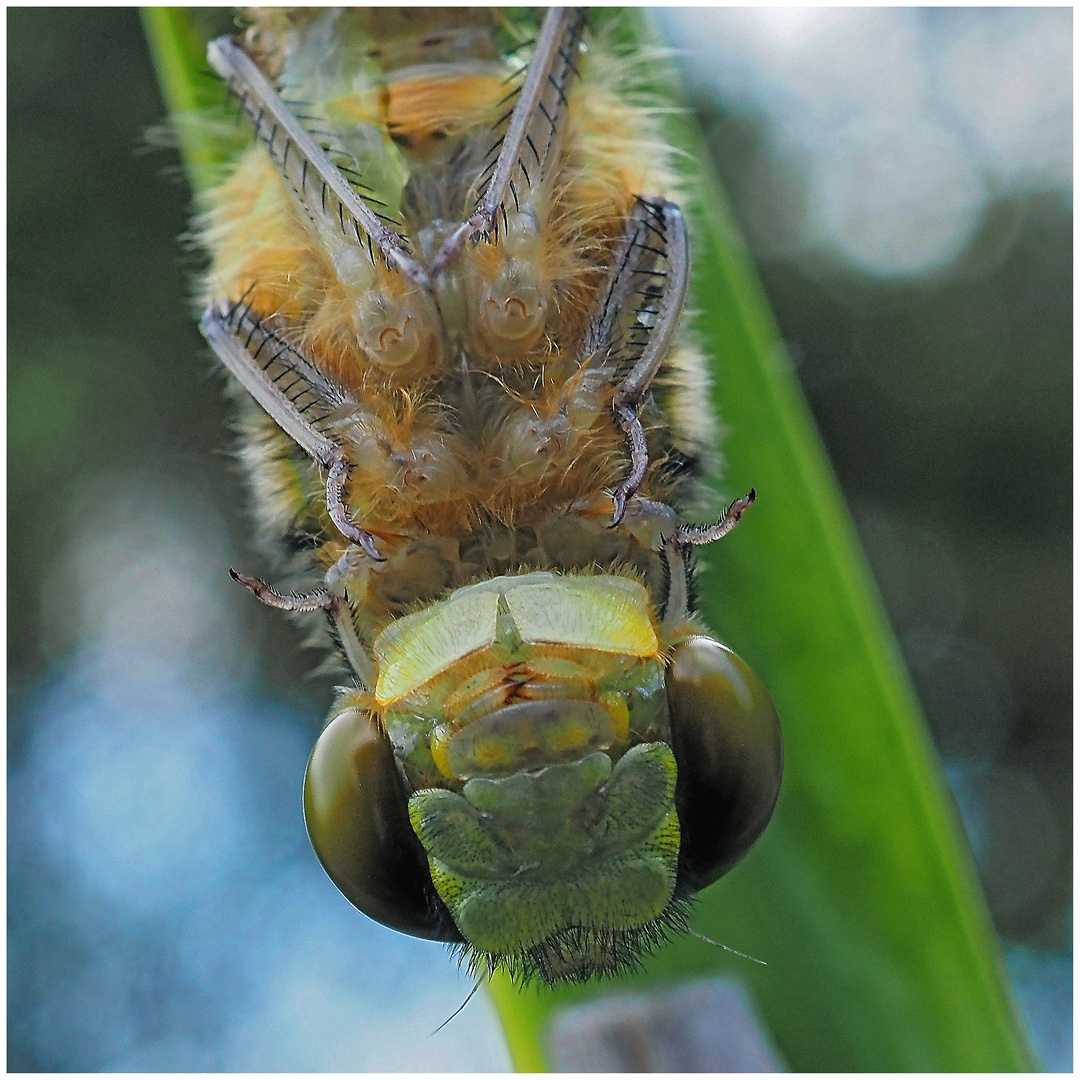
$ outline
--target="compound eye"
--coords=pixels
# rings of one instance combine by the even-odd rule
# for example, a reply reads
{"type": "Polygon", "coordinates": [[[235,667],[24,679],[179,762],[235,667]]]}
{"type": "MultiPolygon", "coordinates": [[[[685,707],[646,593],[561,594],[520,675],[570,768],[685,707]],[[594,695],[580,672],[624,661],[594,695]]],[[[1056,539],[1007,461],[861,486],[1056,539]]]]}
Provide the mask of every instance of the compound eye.
{"type": "Polygon", "coordinates": [[[304,788],[305,819],[310,840],[327,874],[347,899],[363,913],[389,927],[414,936],[450,942],[463,940],[432,884],[425,853],[410,825],[404,788],[389,744],[373,717],[361,709],[348,709],[333,719],[318,738],[308,763],[304,788]]]}
{"type": "Polygon", "coordinates": [[[776,711],[762,683],[741,658],[720,643],[705,637],[693,637],[676,647],[667,674],[667,690],[672,729],[672,744],[678,766],[676,799],[682,832],[679,877],[693,891],[700,890],[726,873],[749,850],[769,822],[779,791],[783,761],[782,737],[776,711]]]}

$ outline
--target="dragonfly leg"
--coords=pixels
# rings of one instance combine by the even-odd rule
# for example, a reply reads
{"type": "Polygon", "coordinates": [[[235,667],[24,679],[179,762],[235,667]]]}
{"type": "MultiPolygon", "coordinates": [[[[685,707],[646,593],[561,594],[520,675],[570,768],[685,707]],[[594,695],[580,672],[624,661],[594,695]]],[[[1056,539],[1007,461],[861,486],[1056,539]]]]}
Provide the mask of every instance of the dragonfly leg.
{"type": "Polygon", "coordinates": [[[631,458],[630,472],[613,493],[615,508],[612,526],[620,524],[628,501],[642,484],[648,465],[647,439],[637,412],[654,378],[670,350],[687,293],[690,263],[688,239],[684,220],[677,205],[665,199],[638,197],[626,222],[622,238],[616,246],[606,286],[600,291],[579,350],[583,365],[614,380],[615,372],[629,370],[616,387],[612,402],[616,420],[628,438],[631,458]]]}
{"type": "Polygon", "coordinates": [[[644,478],[648,463],[647,445],[638,410],[654,378],[671,348],[687,294],[690,264],[689,244],[684,220],[678,206],[664,199],[640,200],[638,205],[645,210],[645,216],[631,219],[632,236],[628,245],[628,255],[635,255],[640,264],[633,275],[653,282],[639,291],[645,297],[626,335],[630,347],[637,350],[632,369],[616,389],[613,405],[618,420],[629,440],[631,452],[631,470],[614,492],[615,511],[612,524],[618,524],[624,514],[627,499],[635,493],[644,478]]]}
{"type": "Polygon", "coordinates": [[[752,488],[747,495],[732,502],[719,520],[711,526],[680,525],[672,535],[671,542],[678,546],[697,546],[711,543],[728,534],[738,523],[743,513],[756,500],[756,491],[752,488]]]}
{"type": "Polygon", "coordinates": [[[454,261],[468,238],[483,234],[494,236],[508,192],[516,208],[526,201],[525,191],[538,189],[557,157],[562,115],[568,103],[567,90],[576,70],[574,60],[588,18],[584,8],[550,8],[545,16],[522,85],[509,96],[518,99],[501,120],[508,125],[492,149],[492,156],[498,149],[498,155],[481,174],[490,171],[473,213],[450,233],[431,264],[430,272],[433,277],[454,261]]]}
{"type": "Polygon", "coordinates": [[[349,517],[343,500],[344,486],[348,473],[349,464],[342,450],[338,449],[329,463],[326,485],[327,512],[334,524],[345,538],[358,545],[373,560],[379,562],[384,561],[384,557],[379,552],[370,533],[352,523],[349,517]]]}
{"type": "Polygon", "coordinates": [[[303,595],[281,593],[271,585],[262,579],[242,574],[231,568],[228,571],[232,579],[253,593],[261,602],[276,609],[294,612],[303,612],[321,610],[329,611],[334,605],[334,598],[328,590],[318,590],[312,593],[303,595]]]}
{"type": "Polygon", "coordinates": [[[680,525],[664,540],[663,553],[667,565],[669,582],[667,599],[662,621],[662,633],[669,635],[690,616],[688,553],[691,547],[711,543],[728,534],[738,523],[746,509],[755,501],[756,493],[752,488],[747,495],[732,502],[719,520],[710,526],[680,525]]]}
{"type": "Polygon", "coordinates": [[[376,250],[389,266],[395,266],[420,288],[430,291],[431,281],[421,264],[412,256],[401,233],[369,203],[373,197],[368,190],[357,191],[330,155],[333,151],[321,143],[292,112],[244,49],[228,35],[209,42],[207,61],[224,80],[251,121],[256,137],[261,141],[297,199],[324,234],[339,234],[362,251],[366,246],[373,264],[376,250]]]}
{"type": "Polygon", "coordinates": [[[204,313],[199,327],[219,359],[278,425],[314,460],[327,469],[326,493],[328,514],[342,535],[376,561],[382,561],[371,534],[351,523],[342,499],[349,463],[333,432],[332,417],[343,408],[358,409],[354,399],[329,380],[309,358],[291,345],[248,305],[224,302],[210,305],[204,313]]]}

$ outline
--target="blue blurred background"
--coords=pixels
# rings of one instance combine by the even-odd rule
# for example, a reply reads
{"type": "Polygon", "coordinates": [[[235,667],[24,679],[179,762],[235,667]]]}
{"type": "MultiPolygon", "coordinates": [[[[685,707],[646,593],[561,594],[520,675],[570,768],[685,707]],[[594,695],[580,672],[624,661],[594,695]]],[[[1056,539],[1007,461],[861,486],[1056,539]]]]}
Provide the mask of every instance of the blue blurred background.
{"type": "MultiPolygon", "coordinates": [[[[230,585],[227,566],[260,573],[218,377],[185,303],[200,260],[179,243],[190,202],[174,153],[145,149],[163,110],[134,10],[18,9],[8,11],[9,625],[8,1068],[20,1071],[305,1071],[505,1069],[510,1062],[483,995],[434,1036],[472,987],[439,946],[388,932],[353,911],[324,877],[305,839],[299,798],[303,768],[332,691],[296,627],[230,585]]],[[[1072,1058],[1071,668],[1072,12],[1068,9],[700,9],[665,9],[659,23],[676,46],[720,170],[859,527],[965,821],[1015,988],[1045,1068],[1070,1069],[1072,1058]]]]}

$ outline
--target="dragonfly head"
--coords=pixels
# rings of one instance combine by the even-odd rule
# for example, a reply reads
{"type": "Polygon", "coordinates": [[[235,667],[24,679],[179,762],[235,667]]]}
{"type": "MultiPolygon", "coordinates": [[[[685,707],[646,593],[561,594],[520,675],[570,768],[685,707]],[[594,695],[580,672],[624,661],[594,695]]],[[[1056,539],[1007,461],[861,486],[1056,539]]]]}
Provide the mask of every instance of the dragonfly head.
{"type": "Polygon", "coordinates": [[[485,581],[391,624],[374,642],[379,672],[371,708],[345,707],[326,728],[311,757],[305,794],[309,832],[323,865],[347,897],[361,910],[399,930],[461,943],[476,968],[505,969],[518,981],[579,981],[632,967],[670,932],[684,929],[688,897],[724,873],[747,851],[770,818],[782,769],[779,729],[770,699],[748,667],[723,645],[699,635],[667,648],[660,642],[649,592],[629,576],[536,573],[485,581]]]}

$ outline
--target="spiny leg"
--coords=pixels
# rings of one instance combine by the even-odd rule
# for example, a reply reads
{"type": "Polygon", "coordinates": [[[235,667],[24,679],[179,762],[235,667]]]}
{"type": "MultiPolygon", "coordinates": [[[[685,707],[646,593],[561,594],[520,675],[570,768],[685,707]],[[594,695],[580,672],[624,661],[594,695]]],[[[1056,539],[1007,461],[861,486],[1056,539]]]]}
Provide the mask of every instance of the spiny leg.
{"type": "Polygon", "coordinates": [[[668,571],[668,592],[661,627],[661,631],[665,638],[669,637],[679,624],[683,623],[689,616],[690,608],[690,597],[688,582],[687,548],[683,545],[677,544],[669,537],[662,548],[668,571]]]}
{"type": "Polygon", "coordinates": [[[327,470],[326,495],[328,512],[337,529],[351,542],[358,544],[371,559],[382,561],[371,534],[350,522],[342,499],[349,465],[344,451],[331,434],[332,416],[344,407],[358,408],[357,402],[328,379],[305,355],[286,342],[247,306],[223,302],[206,308],[199,328],[217,356],[274,421],[315,461],[327,470]]]}
{"type": "Polygon", "coordinates": [[[628,499],[635,493],[644,478],[648,463],[647,443],[637,410],[671,346],[686,297],[689,279],[690,255],[685,223],[677,205],[665,199],[638,197],[616,249],[609,278],[592,312],[580,353],[585,366],[612,371],[629,364],[631,368],[616,388],[613,400],[614,413],[631,446],[631,471],[613,493],[615,508],[612,526],[622,521],[628,499]]]}
{"type": "Polygon", "coordinates": [[[411,255],[402,235],[383,221],[381,215],[366,204],[343,173],[289,108],[246,52],[229,37],[225,36],[209,42],[207,53],[208,62],[226,82],[252,123],[256,134],[282,172],[297,198],[311,216],[352,239],[374,259],[372,244],[388,265],[395,266],[417,285],[426,290],[431,288],[430,280],[422,265],[411,255]]]}
{"type": "Polygon", "coordinates": [[[232,579],[254,594],[261,602],[276,609],[292,612],[304,612],[320,610],[330,611],[334,603],[334,597],[326,590],[318,590],[312,593],[303,595],[293,594],[282,594],[265,580],[242,574],[230,567],[229,574],[232,579]]]}
{"type": "Polygon", "coordinates": [[[684,546],[689,545],[696,546],[708,544],[720,539],[732,531],[745,511],[756,500],[756,491],[752,488],[746,496],[735,500],[730,504],[724,514],[715,524],[708,526],[680,525],[672,535],[671,542],[684,546]]]}
{"type": "Polygon", "coordinates": [[[710,526],[679,525],[665,541],[663,551],[669,574],[669,587],[662,625],[663,632],[669,633],[689,616],[688,557],[690,547],[711,543],[728,534],[738,523],[743,513],[756,500],[756,492],[752,488],[745,497],[733,500],[717,523],[710,526]]]}
{"type": "Polygon", "coordinates": [[[499,154],[485,170],[491,172],[472,214],[452,231],[441,247],[430,267],[433,277],[455,259],[467,239],[479,235],[495,236],[499,214],[509,193],[517,208],[520,204],[518,185],[533,188],[540,185],[556,158],[562,114],[567,104],[567,92],[571,78],[576,72],[574,61],[587,20],[585,8],[549,8],[544,18],[524,82],[507,98],[518,97],[514,107],[496,122],[496,128],[508,119],[509,124],[505,132],[491,149],[499,154]]]}
{"type": "Polygon", "coordinates": [[[374,668],[371,660],[360,641],[353,623],[347,598],[328,589],[317,590],[309,594],[282,594],[265,580],[242,574],[231,568],[229,572],[232,579],[250,591],[263,603],[276,609],[291,612],[325,611],[330,619],[345,657],[363,686],[369,688],[374,685],[374,668]]]}
{"type": "Polygon", "coordinates": [[[333,594],[334,602],[329,610],[332,622],[342,651],[361,685],[368,689],[374,688],[376,679],[375,667],[370,655],[362,644],[355,625],[347,597],[333,594]]]}
{"type": "Polygon", "coordinates": [[[636,492],[645,476],[649,460],[647,442],[643,428],[635,411],[627,405],[615,403],[616,419],[627,436],[631,452],[631,470],[613,494],[615,509],[611,527],[617,526],[622,520],[625,513],[628,498],[636,492]]]}
{"type": "Polygon", "coordinates": [[[662,198],[646,199],[639,197],[638,204],[645,212],[642,218],[632,217],[635,233],[629,245],[631,249],[654,257],[654,266],[640,268],[637,272],[651,275],[663,283],[659,295],[648,293],[648,299],[659,299],[659,308],[643,306],[638,313],[650,315],[652,321],[631,328],[645,334],[645,343],[633,367],[618,388],[616,398],[619,403],[637,405],[649,387],[669,349],[686,297],[689,282],[690,254],[685,222],[678,205],[662,198]],[[659,270],[657,264],[666,263],[666,269],[659,270]]]}
{"type": "Polygon", "coordinates": [[[327,468],[339,449],[329,431],[330,414],[352,400],[326,377],[308,358],[288,344],[242,300],[235,303],[224,301],[206,307],[198,327],[219,359],[283,431],[314,460],[327,468]]]}
{"type": "Polygon", "coordinates": [[[349,465],[343,451],[338,449],[330,464],[327,476],[326,487],[327,510],[332,521],[342,535],[353,543],[358,544],[371,559],[378,562],[386,560],[376,549],[372,535],[365,530],[354,525],[350,519],[343,501],[344,486],[348,473],[349,465]]]}
{"type": "Polygon", "coordinates": [[[613,403],[620,424],[630,440],[632,456],[631,472],[614,493],[615,511],[612,523],[617,524],[623,516],[627,498],[634,494],[644,477],[648,462],[647,446],[637,411],[644,396],[671,346],[685,302],[689,279],[690,255],[685,223],[678,206],[666,200],[658,199],[644,205],[651,207],[652,222],[643,222],[648,234],[635,237],[632,244],[644,254],[651,254],[655,261],[652,269],[639,271],[653,276],[662,287],[656,308],[648,306],[654,295],[647,292],[646,303],[641,310],[650,320],[631,329],[630,337],[634,345],[644,342],[632,369],[616,390],[613,403]],[[661,262],[666,262],[666,270],[656,269],[661,262]]]}

